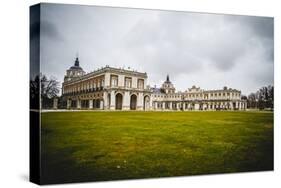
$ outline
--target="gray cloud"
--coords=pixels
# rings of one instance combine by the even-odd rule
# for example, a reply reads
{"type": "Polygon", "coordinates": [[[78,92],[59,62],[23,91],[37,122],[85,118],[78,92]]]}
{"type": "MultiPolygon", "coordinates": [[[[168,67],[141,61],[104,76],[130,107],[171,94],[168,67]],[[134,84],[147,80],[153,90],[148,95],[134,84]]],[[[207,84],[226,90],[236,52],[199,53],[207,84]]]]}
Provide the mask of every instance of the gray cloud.
{"type": "Polygon", "coordinates": [[[40,33],[41,37],[45,37],[51,40],[60,41],[64,40],[63,39],[63,36],[59,31],[57,27],[54,23],[47,21],[42,20],[40,24],[40,33]]]}
{"type": "Polygon", "coordinates": [[[166,74],[170,74],[172,80],[178,89],[184,90],[194,84],[209,89],[221,88],[225,85],[239,89],[246,94],[263,85],[273,84],[273,59],[274,53],[273,40],[273,18],[194,13],[113,8],[86,6],[60,5],[52,5],[44,4],[42,11],[42,27],[44,31],[42,39],[42,69],[44,73],[55,76],[62,81],[65,70],[72,65],[76,52],[79,52],[81,64],[86,71],[91,71],[106,65],[121,67],[129,67],[148,73],[150,85],[160,85],[165,78],[166,74]]]}

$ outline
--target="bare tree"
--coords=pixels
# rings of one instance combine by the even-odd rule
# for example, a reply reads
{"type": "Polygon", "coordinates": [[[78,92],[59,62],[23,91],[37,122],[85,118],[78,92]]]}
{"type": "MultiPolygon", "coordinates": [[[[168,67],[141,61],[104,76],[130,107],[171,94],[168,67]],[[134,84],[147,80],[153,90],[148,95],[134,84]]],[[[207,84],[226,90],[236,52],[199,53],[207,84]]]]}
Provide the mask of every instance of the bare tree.
{"type": "Polygon", "coordinates": [[[48,80],[47,76],[43,75],[41,75],[41,92],[42,108],[51,108],[53,104],[53,98],[58,96],[59,92],[59,83],[54,77],[50,77],[48,80]]]}
{"type": "Polygon", "coordinates": [[[273,109],[274,99],[274,86],[268,85],[270,86],[265,86],[260,88],[256,93],[252,93],[248,96],[248,100],[247,100],[249,109],[250,108],[257,108],[262,110],[263,109],[268,108],[273,109]]]}
{"type": "Polygon", "coordinates": [[[255,93],[251,93],[248,95],[248,99],[247,102],[248,108],[257,108],[257,103],[256,99],[257,101],[256,94],[255,93]]]}
{"type": "Polygon", "coordinates": [[[269,108],[272,108],[273,110],[274,104],[274,86],[268,86],[268,104],[269,108]]]}

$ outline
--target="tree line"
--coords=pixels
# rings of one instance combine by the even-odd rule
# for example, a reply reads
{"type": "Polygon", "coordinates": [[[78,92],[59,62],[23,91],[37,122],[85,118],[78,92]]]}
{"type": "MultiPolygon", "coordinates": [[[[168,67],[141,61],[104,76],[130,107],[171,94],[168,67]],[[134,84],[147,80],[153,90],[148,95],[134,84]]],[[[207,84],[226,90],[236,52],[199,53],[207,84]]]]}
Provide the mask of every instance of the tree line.
{"type": "Polygon", "coordinates": [[[251,93],[247,96],[242,96],[242,99],[247,100],[247,108],[253,108],[262,110],[264,109],[273,110],[274,106],[274,86],[270,85],[262,87],[255,92],[251,93]]]}
{"type": "Polygon", "coordinates": [[[52,77],[49,78],[45,75],[42,74],[35,76],[36,77],[32,80],[30,80],[30,108],[33,109],[39,109],[40,107],[40,102],[41,104],[41,108],[45,109],[52,108],[53,108],[53,101],[54,97],[58,97],[59,91],[59,83],[56,78],[52,77]],[[39,97],[40,93],[41,95],[41,100],[39,97]]]}

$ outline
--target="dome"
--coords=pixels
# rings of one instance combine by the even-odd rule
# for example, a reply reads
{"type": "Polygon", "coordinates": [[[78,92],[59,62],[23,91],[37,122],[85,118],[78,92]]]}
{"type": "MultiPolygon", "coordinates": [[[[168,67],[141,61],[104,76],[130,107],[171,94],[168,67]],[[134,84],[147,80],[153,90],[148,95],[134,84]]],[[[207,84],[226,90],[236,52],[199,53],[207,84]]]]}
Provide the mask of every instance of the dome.
{"type": "Polygon", "coordinates": [[[79,66],[73,66],[69,68],[71,69],[69,70],[81,70],[83,69],[79,66]]]}
{"type": "Polygon", "coordinates": [[[77,56],[73,67],[72,65],[70,68],[70,70],[83,70],[79,65],[79,60],[77,56]]]}

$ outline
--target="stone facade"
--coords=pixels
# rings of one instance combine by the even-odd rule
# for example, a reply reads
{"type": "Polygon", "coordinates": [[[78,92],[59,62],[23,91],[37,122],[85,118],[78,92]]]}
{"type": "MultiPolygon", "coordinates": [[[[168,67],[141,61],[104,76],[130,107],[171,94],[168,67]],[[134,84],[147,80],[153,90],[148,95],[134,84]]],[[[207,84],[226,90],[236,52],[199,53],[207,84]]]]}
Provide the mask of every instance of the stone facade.
{"type": "Polygon", "coordinates": [[[147,74],[138,72],[136,71],[114,68],[107,66],[93,72],[85,74],[81,67],[79,65],[79,61],[77,58],[78,63],[74,66],[67,70],[64,81],[62,85],[62,96],[67,102],[67,108],[80,109],[89,109],[112,110],[150,110],[151,105],[150,100],[151,93],[150,89],[146,87],[147,83],[147,74]]]}
{"type": "Polygon", "coordinates": [[[76,58],[74,66],[67,70],[62,87],[62,96],[66,103],[66,107],[69,109],[88,109],[111,110],[245,110],[246,106],[246,101],[241,100],[241,91],[225,87],[220,90],[204,90],[194,86],[184,92],[176,92],[176,90],[168,76],[160,88],[150,88],[147,84],[147,74],[131,70],[120,68],[115,68],[107,66],[92,72],[86,74],[80,66],[78,58],[76,58]]]}
{"type": "Polygon", "coordinates": [[[241,99],[241,91],[234,89],[225,87],[220,90],[203,90],[198,87],[194,86],[183,92],[175,92],[175,89],[173,85],[170,81],[168,75],[166,80],[163,84],[161,88],[154,88],[151,96],[152,100],[152,109],[155,110],[215,110],[246,110],[246,101],[241,99]]]}

